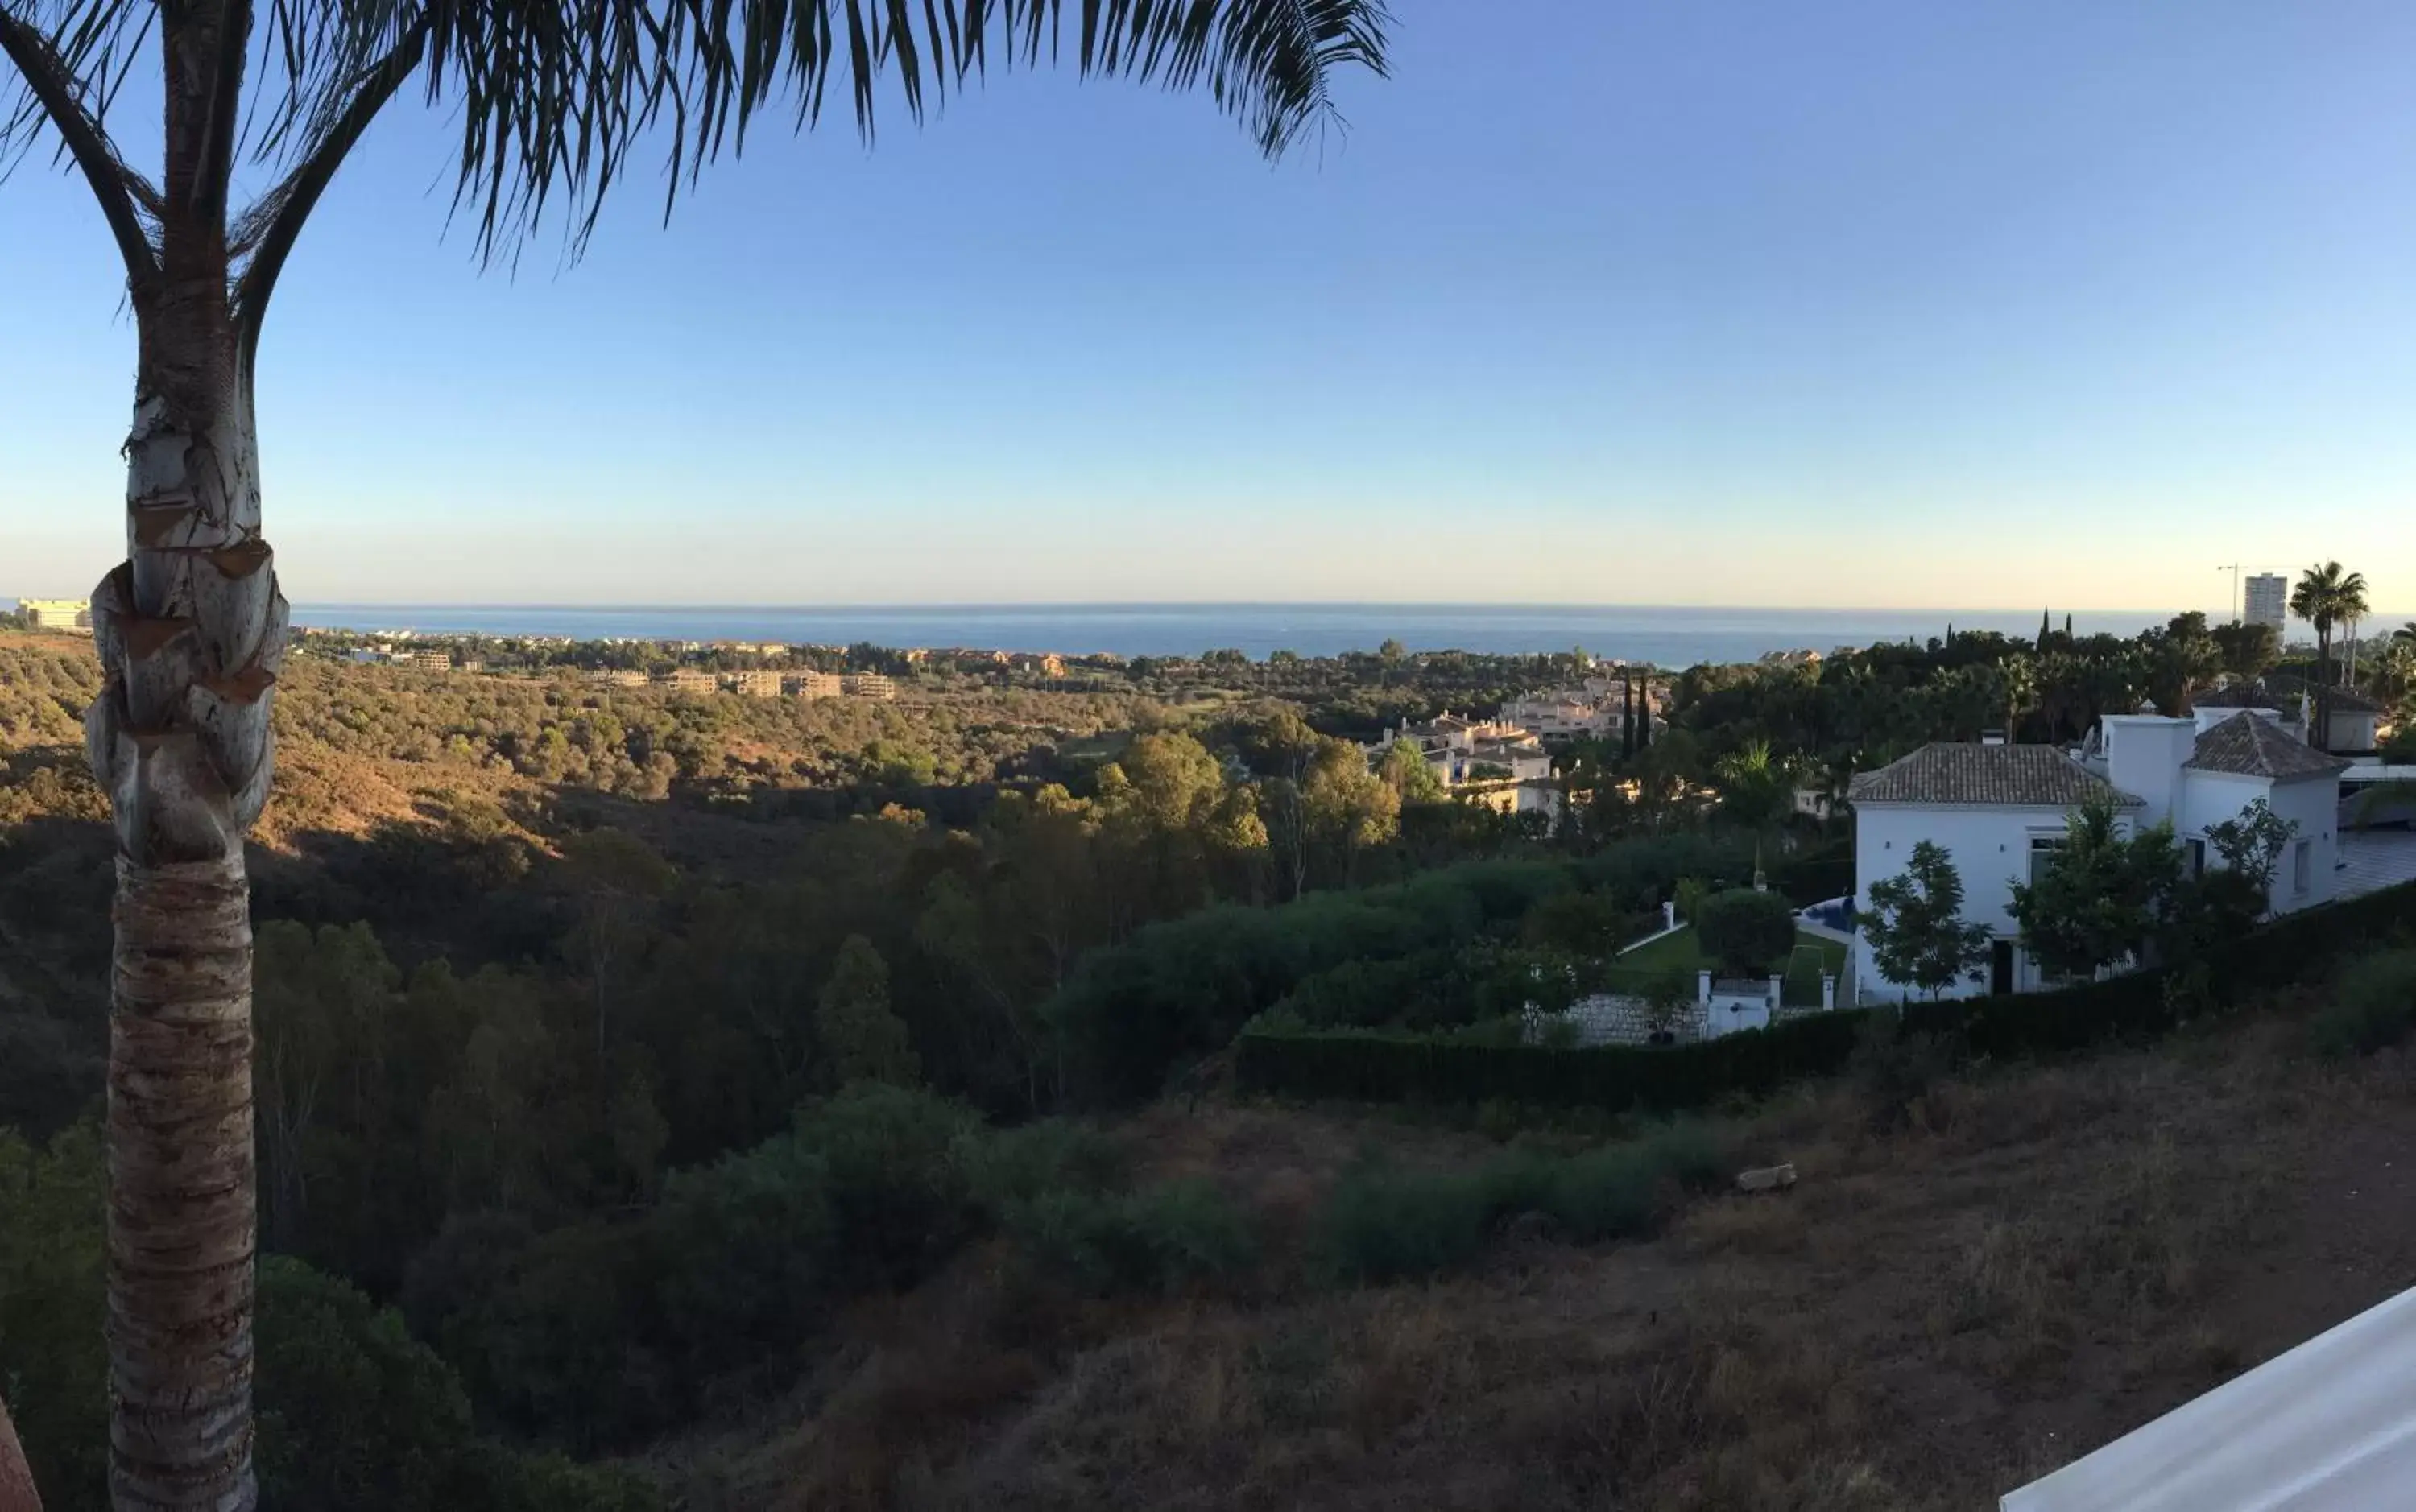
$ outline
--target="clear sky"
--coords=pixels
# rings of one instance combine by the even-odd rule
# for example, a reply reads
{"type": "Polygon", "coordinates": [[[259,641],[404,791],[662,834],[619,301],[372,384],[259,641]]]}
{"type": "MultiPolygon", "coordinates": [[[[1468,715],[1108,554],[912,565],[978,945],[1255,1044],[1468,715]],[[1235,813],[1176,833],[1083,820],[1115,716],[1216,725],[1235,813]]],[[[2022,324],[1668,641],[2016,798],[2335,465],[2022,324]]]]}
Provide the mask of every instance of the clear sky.
{"type": "MultiPolygon", "coordinates": [[[[2407,0],[1397,0],[1397,78],[1348,83],[1349,135],[1270,168],[1205,100],[1052,74],[998,77],[919,132],[897,117],[868,152],[843,123],[802,142],[763,135],[661,228],[653,186],[630,186],[579,266],[537,244],[516,275],[476,269],[466,234],[446,232],[446,127],[408,98],[381,124],[307,233],[271,316],[260,388],[270,535],[297,601],[749,603],[1281,599],[2100,607],[2226,606],[2225,562],[2287,566],[2335,556],[2366,572],[2378,606],[2416,606],[2416,13],[2407,0]]],[[[116,556],[132,341],[105,234],[81,187],[34,159],[0,191],[0,593],[81,593],[116,556]]]]}

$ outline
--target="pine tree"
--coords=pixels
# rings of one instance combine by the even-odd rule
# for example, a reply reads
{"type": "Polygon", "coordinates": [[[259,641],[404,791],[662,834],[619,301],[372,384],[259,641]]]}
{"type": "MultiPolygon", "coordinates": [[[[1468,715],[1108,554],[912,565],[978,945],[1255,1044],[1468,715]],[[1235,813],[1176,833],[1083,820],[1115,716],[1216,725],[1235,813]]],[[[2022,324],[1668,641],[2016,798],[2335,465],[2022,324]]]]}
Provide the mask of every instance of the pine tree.
{"type": "Polygon", "coordinates": [[[820,998],[815,1026],[837,1082],[875,1081],[911,1086],[919,1081],[919,1064],[905,1025],[890,1007],[887,966],[869,941],[858,934],[844,940],[820,998]]]}

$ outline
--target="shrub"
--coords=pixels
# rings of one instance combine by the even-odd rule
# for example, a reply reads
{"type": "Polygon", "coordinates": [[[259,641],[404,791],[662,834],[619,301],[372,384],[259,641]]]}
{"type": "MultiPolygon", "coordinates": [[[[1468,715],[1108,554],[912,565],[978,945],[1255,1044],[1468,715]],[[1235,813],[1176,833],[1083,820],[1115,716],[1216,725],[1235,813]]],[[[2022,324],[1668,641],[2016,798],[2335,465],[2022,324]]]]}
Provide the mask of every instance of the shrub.
{"type": "Polygon", "coordinates": [[[1561,1237],[1581,1243],[1646,1236],[1657,1232],[1684,1191],[1714,1183],[1725,1175],[1726,1162],[1716,1144],[1700,1126],[1679,1123],[1647,1137],[1559,1157],[1533,1151],[1515,1151],[1476,1173],[1410,1173],[1369,1162],[1346,1173],[1329,1199],[1321,1222],[1321,1246],[1330,1268],[1343,1280],[1373,1282],[1433,1275],[1473,1263],[1502,1222],[1531,1211],[1546,1216],[1561,1237]]]}
{"type": "Polygon", "coordinates": [[[932,1093],[866,1082],[799,1112],[795,1138],[823,1165],[835,1239],[834,1263],[844,1281],[853,1286],[911,1284],[953,1252],[970,1234],[977,1217],[958,1149],[979,1124],[973,1113],[932,1093]]]}
{"type": "Polygon", "coordinates": [[[289,1258],[269,1255],[260,1265],[261,1324],[257,1340],[259,1471],[266,1504],[294,1509],[385,1508],[396,1512],[431,1512],[449,1504],[451,1461],[471,1434],[470,1405],[460,1382],[432,1351],[410,1338],[398,1313],[378,1310],[355,1288],[289,1258]]]}
{"type": "Polygon", "coordinates": [[[1954,1057],[1939,1036],[1908,1030],[1901,1011],[1880,1008],[1867,1016],[1849,1067],[1871,1128],[1878,1132],[1891,1132],[1908,1123],[1912,1106],[1952,1066],[1954,1057]]]}
{"type": "Polygon", "coordinates": [[[1498,1191],[1489,1193],[1482,1177],[1463,1175],[1404,1172],[1370,1162],[1345,1173],[1330,1195],[1320,1224],[1320,1250],[1339,1280],[1367,1283],[1433,1275],[1472,1263],[1485,1246],[1498,1191]]]}
{"type": "Polygon", "coordinates": [[[2315,1044],[2321,1053],[2337,1056],[2369,1054],[2399,1042],[2416,1024],[2416,950],[2402,949],[2373,953],[2352,963],[2343,974],[2330,1003],[2317,1014],[2310,1030],[2315,1044]]]}
{"type": "Polygon", "coordinates": [[[1049,1118],[1001,1130],[974,1132],[959,1138],[958,1159],[965,1173],[974,1203],[994,1220],[1004,1219],[1014,1207],[1051,1190],[1097,1191],[1117,1189],[1124,1185],[1129,1161],[1124,1147],[1095,1125],[1077,1119],[1049,1118]]]}
{"type": "Polygon", "coordinates": [[[657,1270],[656,1300],[665,1335],[676,1343],[684,1374],[695,1380],[732,1370],[799,1340],[820,1318],[839,1239],[826,1160],[793,1133],[669,1179],[649,1226],[657,1270]]]}
{"type": "Polygon", "coordinates": [[[1152,1186],[1131,1193],[1112,1194],[1059,1189],[1020,1205],[1009,1218],[1008,1228],[1033,1264],[1087,1292],[1102,1295],[1120,1292],[1170,1292],[1240,1272],[1255,1261],[1258,1246],[1243,1215],[1211,1182],[1186,1181],[1152,1186]]]}
{"type": "Polygon", "coordinates": [[[1711,895],[1703,901],[1695,925],[1704,952],[1734,975],[1764,974],[1788,957],[1794,944],[1795,927],[1791,910],[1782,895],[1747,889],[1735,889],[1711,895]]]}

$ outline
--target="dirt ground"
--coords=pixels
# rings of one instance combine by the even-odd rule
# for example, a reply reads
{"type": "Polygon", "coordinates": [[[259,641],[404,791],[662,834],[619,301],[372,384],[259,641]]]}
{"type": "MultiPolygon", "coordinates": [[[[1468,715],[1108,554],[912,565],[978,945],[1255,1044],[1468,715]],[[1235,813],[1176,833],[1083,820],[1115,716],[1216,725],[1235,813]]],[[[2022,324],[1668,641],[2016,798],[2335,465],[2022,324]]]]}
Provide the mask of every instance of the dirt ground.
{"type": "Polygon", "coordinates": [[[2161,1046],[2059,1066],[1984,1067],[1933,1085],[1892,1132],[1875,1132],[1870,1103],[1850,1080],[1798,1092],[1723,1128],[1739,1166],[1791,1160],[1803,1179],[1790,1194],[1697,1198],[1656,1241],[1586,1249],[1505,1235],[1480,1272],[1426,1284],[1336,1289],[1307,1266],[1303,1235],[1335,1175],[1368,1146],[1405,1165],[1472,1163],[1496,1147],[1483,1137],[1390,1118],[1208,1103],[1155,1109],[1127,1130],[1155,1173],[1210,1175],[1258,1212],[1269,1244],[1261,1274],[1217,1296],[1087,1304],[1038,1294],[990,1253],[915,1293],[863,1310],[793,1397],[686,1454],[672,1475],[689,1508],[1681,1509],[1828,1512],[1977,1507],[2416,1281],[2416,1060],[2403,1050],[2344,1066],[2306,1055],[2299,1005],[2288,1005],[2161,1046]]]}

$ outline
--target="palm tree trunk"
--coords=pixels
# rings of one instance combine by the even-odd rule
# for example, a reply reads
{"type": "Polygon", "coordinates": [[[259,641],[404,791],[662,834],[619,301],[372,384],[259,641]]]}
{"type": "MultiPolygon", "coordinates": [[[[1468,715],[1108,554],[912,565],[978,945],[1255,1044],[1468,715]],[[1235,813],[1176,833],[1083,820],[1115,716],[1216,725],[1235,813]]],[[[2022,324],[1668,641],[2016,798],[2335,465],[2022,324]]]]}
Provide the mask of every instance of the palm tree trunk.
{"type": "Polygon", "coordinates": [[[2331,690],[2330,685],[2330,636],[2328,627],[2318,627],[2318,665],[2313,717],[2316,727],[2308,732],[2308,742],[2319,751],[2329,751],[2331,690]]]}
{"type": "Polygon", "coordinates": [[[92,619],[107,681],[86,718],[88,758],[113,806],[117,855],[108,1129],[112,1498],[117,1512],[194,1508],[245,1512],[253,1507],[251,1381],[256,1195],[252,1080],[251,943],[242,838],[263,807],[271,771],[270,699],[287,619],[260,520],[250,386],[228,315],[222,248],[217,267],[135,292],[140,350],[133,428],[128,441],[128,559],[95,590],[92,619]]]}

